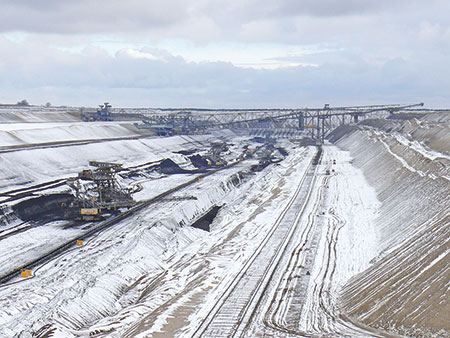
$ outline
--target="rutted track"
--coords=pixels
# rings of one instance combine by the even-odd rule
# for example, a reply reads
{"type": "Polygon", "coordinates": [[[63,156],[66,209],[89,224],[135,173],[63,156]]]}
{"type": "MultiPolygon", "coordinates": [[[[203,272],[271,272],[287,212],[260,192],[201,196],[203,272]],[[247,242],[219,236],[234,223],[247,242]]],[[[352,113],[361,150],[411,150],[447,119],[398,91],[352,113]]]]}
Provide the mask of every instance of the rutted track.
{"type": "Polygon", "coordinates": [[[328,187],[334,176],[324,176],[313,206],[301,228],[301,233],[293,237],[299,238],[298,243],[285,254],[290,257],[287,263],[279,265],[279,282],[271,287],[275,291],[273,295],[268,296],[260,303],[269,304],[265,309],[260,309],[260,318],[264,325],[264,333],[270,336],[275,335],[302,337],[393,337],[390,334],[354,323],[342,317],[335,303],[335,285],[334,276],[336,272],[337,247],[339,235],[346,222],[333,208],[329,208],[326,222],[322,217],[322,224],[316,215],[320,214],[319,208],[324,195],[325,187],[328,187]],[[316,264],[318,265],[317,273],[310,274],[316,264]],[[319,263],[315,263],[315,259],[319,259],[319,263]],[[307,268],[309,273],[304,274],[307,268]]]}
{"type": "Polygon", "coordinates": [[[285,251],[285,256],[290,258],[286,264],[280,264],[279,269],[284,269],[284,271],[280,271],[281,277],[275,287],[277,291],[269,301],[270,305],[267,311],[264,315],[263,321],[266,327],[275,331],[279,331],[300,336],[307,336],[306,332],[299,331],[297,328],[299,318],[288,318],[290,313],[291,307],[301,306],[305,299],[305,294],[306,290],[296,288],[299,279],[304,278],[309,279],[309,261],[313,260],[316,253],[314,249],[315,236],[317,236],[317,216],[323,195],[323,188],[327,185],[330,178],[329,176],[325,176],[320,187],[313,204],[307,216],[305,214],[305,220],[297,230],[295,238],[299,238],[291,249],[285,251]],[[304,273],[308,268],[308,275],[304,273]]]}
{"type": "Polygon", "coordinates": [[[312,161],[301,180],[293,197],[281,214],[271,231],[223,294],[194,333],[192,337],[251,337],[255,336],[332,337],[336,336],[347,337],[355,336],[368,337],[393,337],[387,333],[352,323],[341,316],[334,303],[333,296],[333,276],[336,270],[336,248],[340,231],[345,226],[345,220],[332,208],[328,210],[329,217],[322,217],[321,209],[326,190],[333,176],[324,175],[318,188],[317,165],[322,154],[318,151],[318,155],[312,161]],[[308,327],[304,328],[299,322],[305,314],[300,310],[305,306],[305,302],[313,303],[314,309],[304,310],[310,315],[308,327]],[[318,276],[310,276],[317,254],[322,258],[318,276]],[[307,294],[308,288],[299,286],[301,280],[313,288],[311,299],[307,294]],[[324,245],[318,244],[323,240],[324,245]]]}
{"type": "MultiPolygon", "coordinates": [[[[24,267],[29,268],[34,268],[47,262],[68,250],[76,245],[76,240],[82,240],[90,237],[116,224],[122,220],[143,209],[153,203],[157,202],[170,195],[195,183],[200,179],[230,168],[244,161],[245,160],[240,160],[224,167],[216,169],[200,175],[198,175],[194,178],[141,203],[117,216],[113,217],[102,222],[97,226],[81,235],[61,245],[44,255],[24,264],[24,267]]],[[[4,284],[20,274],[21,268],[16,268],[2,276],[0,276],[0,284],[4,284]]]]}
{"type": "Polygon", "coordinates": [[[244,332],[263,293],[272,276],[284,250],[290,241],[297,226],[298,220],[302,213],[304,208],[308,201],[315,181],[317,164],[320,160],[321,152],[320,149],[305,171],[293,196],[282,212],[272,228],[253,255],[252,255],[233,282],[227,288],[223,294],[194,333],[193,337],[228,337],[239,336],[244,332]]]}

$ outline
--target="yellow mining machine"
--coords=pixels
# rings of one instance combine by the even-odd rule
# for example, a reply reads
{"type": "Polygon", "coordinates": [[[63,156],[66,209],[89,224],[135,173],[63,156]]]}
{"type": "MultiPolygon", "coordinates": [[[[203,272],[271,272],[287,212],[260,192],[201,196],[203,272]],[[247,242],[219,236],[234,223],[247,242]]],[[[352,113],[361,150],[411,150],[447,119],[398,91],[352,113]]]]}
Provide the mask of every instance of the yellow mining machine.
{"type": "Polygon", "coordinates": [[[122,188],[116,178],[116,174],[124,169],[120,164],[106,162],[90,161],[89,165],[94,168],[81,171],[76,179],[69,181],[68,184],[74,193],[75,197],[73,201],[68,207],[67,214],[68,218],[79,220],[101,220],[113,214],[118,213],[125,208],[128,209],[136,204],[132,197],[133,190],[129,188],[122,188]]]}

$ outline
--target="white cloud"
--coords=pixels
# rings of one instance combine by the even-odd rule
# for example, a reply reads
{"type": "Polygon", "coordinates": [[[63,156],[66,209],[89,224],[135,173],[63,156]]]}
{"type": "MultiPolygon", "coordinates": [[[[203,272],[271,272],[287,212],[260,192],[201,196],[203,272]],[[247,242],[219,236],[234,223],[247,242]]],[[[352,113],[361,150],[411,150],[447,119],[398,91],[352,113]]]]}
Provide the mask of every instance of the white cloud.
{"type": "MultiPolygon", "coordinates": [[[[386,63],[383,67],[377,67],[355,57],[352,62],[320,65],[316,67],[288,67],[271,70],[263,69],[243,69],[224,62],[189,62],[160,49],[124,50],[112,55],[98,48],[90,48],[80,53],[73,53],[44,48],[33,54],[33,64],[39,66],[30,66],[28,59],[20,56],[27,52],[27,46],[3,40],[0,47],[9,46],[10,53],[8,58],[3,58],[4,65],[0,73],[0,101],[14,102],[25,97],[31,103],[69,104],[78,106],[95,105],[103,100],[109,101],[116,106],[142,106],[252,107],[279,107],[320,106],[324,103],[339,104],[422,101],[426,97],[443,99],[447,92],[448,80],[435,81],[434,66],[427,65],[426,76],[416,69],[417,65],[401,59],[386,63]]],[[[450,71],[439,71],[447,79],[450,71]]]]}
{"type": "Polygon", "coordinates": [[[150,53],[132,49],[126,49],[121,52],[124,53],[131,58],[140,59],[155,60],[159,60],[164,62],[168,62],[162,57],[159,57],[154,55],[150,53]]]}
{"type": "Polygon", "coordinates": [[[423,101],[429,104],[449,104],[448,92],[450,77],[447,57],[450,53],[450,3],[443,0],[418,1],[298,0],[248,0],[225,2],[217,0],[155,0],[149,1],[89,0],[71,1],[44,0],[36,2],[0,0],[0,94],[0,101],[14,102],[25,97],[31,102],[87,105],[114,98],[121,104],[135,106],[142,103],[169,106],[302,106],[337,101],[342,104],[423,101]]]}

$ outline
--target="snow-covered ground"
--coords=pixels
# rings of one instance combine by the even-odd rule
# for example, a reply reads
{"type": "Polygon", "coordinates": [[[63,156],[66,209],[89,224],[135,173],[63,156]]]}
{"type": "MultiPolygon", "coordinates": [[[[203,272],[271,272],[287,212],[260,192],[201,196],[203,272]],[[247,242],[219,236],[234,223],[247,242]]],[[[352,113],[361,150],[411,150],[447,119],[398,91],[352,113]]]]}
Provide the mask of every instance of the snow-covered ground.
{"type": "Polygon", "coordinates": [[[450,171],[449,144],[441,141],[449,139],[450,132],[449,113],[442,116],[426,116],[421,120],[388,122],[388,129],[384,122],[380,128],[374,128],[372,123],[368,123],[372,127],[356,130],[336,141],[339,146],[348,150],[355,159],[354,164],[362,169],[368,181],[375,189],[381,204],[376,222],[376,227],[379,234],[379,255],[370,268],[354,278],[346,285],[342,303],[348,315],[363,324],[414,337],[450,337],[448,288],[450,284],[449,236],[450,226],[450,171]]]}
{"type": "MultiPolygon", "coordinates": [[[[268,269],[250,303],[243,303],[245,322],[238,325],[244,337],[318,336],[331,337],[446,336],[450,331],[444,315],[448,312],[449,258],[449,148],[439,140],[448,136],[448,119],[428,116],[422,120],[366,122],[365,126],[336,133],[332,144],[323,145],[322,162],[316,167],[309,166],[317,147],[299,147],[295,141],[283,140],[280,145],[290,153],[283,161],[256,173],[236,176],[240,172],[247,172],[251,163],[244,162],[230,169],[214,174],[179,192],[177,196],[196,195],[196,200],[163,201],[153,204],[89,239],[80,247],[73,248],[34,270],[31,278],[15,280],[0,287],[0,337],[43,337],[51,333],[56,337],[188,337],[198,334],[197,328],[202,327],[214,308],[244,272],[268,269]],[[223,205],[207,232],[188,226],[213,205],[223,205]],[[275,261],[255,259],[255,252],[264,252],[265,243],[280,246],[275,261]],[[269,238],[284,226],[288,226],[285,237],[269,238]],[[248,268],[253,259],[259,265],[248,268]]],[[[188,159],[175,151],[191,149],[205,152],[211,141],[225,139],[232,143],[232,153],[237,154],[248,138],[224,131],[210,135],[203,135],[132,139],[40,149],[30,149],[0,154],[0,192],[72,176],[86,167],[89,160],[119,162],[129,167],[170,157],[182,167],[191,168],[188,159]]],[[[0,125],[0,139],[6,145],[135,136],[132,129],[119,123],[85,124],[67,120],[63,122],[33,116],[33,123],[0,125]]],[[[0,270],[5,271],[49,250],[65,239],[75,239],[84,229],[65,228],[63,222],[53,222],[0,240],[0,270]]],[[[174,175],[169,177],[140,179],[142,189],[134,198],[144,200],[190,179],[193,175],[174,175]]],[[[223,337],[218,333],[208,336],[223,337]]]]}
{"type": "Polygon", "coordinates": [[[71,122],[80,120],[80,108],[60,107],[53,107],[49,108],[41,107],[6,107],[2,106],[0,109],[0,125],[22,123],[39,123],[62,122],[71,122]]]}
{"type": "Polygon", "coordinates": [[[132,123],[121,123],[121,124],[105,122],[101,123],[82,123],[76,122],[56,123],[28,123],[0,124],[0,138],[2,147],[11,146],[35,144],[50,142],[57,142],[81,140],[108,139],[123,137],[135,137],[140,135],[139,130],[133,127],[132,123]]]}

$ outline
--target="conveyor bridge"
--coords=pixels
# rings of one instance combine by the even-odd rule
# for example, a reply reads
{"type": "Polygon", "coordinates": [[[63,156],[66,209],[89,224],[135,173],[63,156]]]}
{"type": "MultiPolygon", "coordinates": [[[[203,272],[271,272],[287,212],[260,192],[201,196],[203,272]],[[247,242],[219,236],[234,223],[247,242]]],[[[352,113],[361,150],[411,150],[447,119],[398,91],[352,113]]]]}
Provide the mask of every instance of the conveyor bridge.
{"type": "Polygon", "coordinates": [[[171,125],[173,130],[182,133],[192,133],[212,129],[266,129],[268,134],[278,130],[290,130],[301,131],[306,135],[323,142],[325,136],[332,130],[340,125],[356,123],[369,116],[383,118],[398,113],[417,111],[415,107],[423,107],[422,103],[403,105],[397,104],[379,105],[332,107],[327,104],[322,108],[278,109],[219,110],[193,109],[189,111],[174,109],[148,113],[144,121],[146,126],[157,126],[162,123],[171,125]]]}

